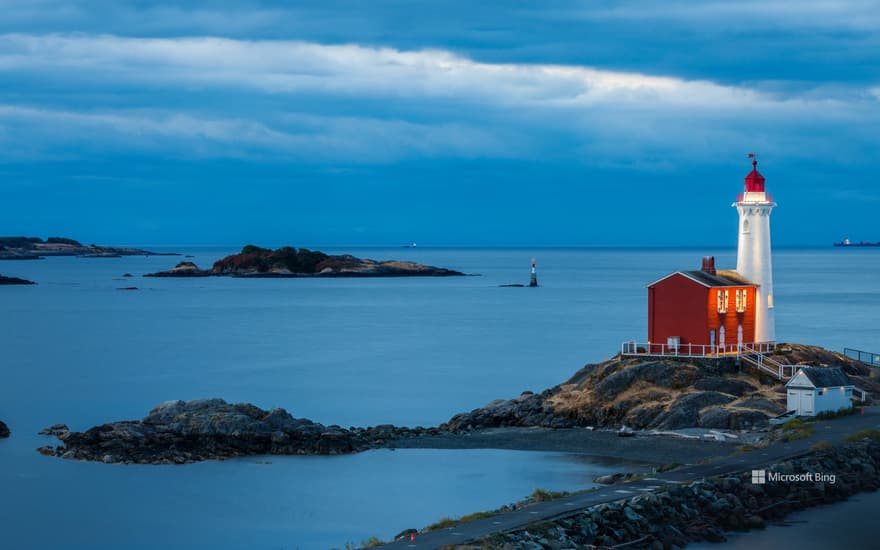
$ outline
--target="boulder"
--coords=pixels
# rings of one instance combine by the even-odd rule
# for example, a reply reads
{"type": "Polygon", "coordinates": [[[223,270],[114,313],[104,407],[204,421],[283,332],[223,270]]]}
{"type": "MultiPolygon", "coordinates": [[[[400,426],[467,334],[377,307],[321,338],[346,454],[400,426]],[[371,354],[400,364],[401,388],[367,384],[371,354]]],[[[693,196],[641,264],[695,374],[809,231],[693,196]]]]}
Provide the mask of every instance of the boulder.
{"type": "Polygon", "coordinates": [[[595,386],[595,393],[606,399],[612,399],[627,389],[636,381],[645,381],[660,386],[667,387],[677,373],[675,368],[667,362],[652,361],[622,368],[615,373],[606,377],[595,386]]]}
{"type": "Polygon", "coordinates": [[[666,430],[694,427],[699,424],[699,410],[709,406],[726,404],[734,400],[733,396],[714,391],[706,391],[686,394],[680,397],[669,406],[668,412],[655,418],[654,427],[666,430]]]}
{"type": "Polygon", "coordinates": [[[758,389],[753,385],[741,380],[719,377],[711,377],[698,380],[693,384],[695,389],[703,391],[712,391],[724,393],[740,397],[748,393],[754,392],[758,389]]]}
{"type": "Polygon", "coordinates": [[[767,426],[770,416],[763,412],[755,410],[717,407],[712,407],[703,410],[699,416],[698,425],[704,428],[737,430],[767,426]]]}

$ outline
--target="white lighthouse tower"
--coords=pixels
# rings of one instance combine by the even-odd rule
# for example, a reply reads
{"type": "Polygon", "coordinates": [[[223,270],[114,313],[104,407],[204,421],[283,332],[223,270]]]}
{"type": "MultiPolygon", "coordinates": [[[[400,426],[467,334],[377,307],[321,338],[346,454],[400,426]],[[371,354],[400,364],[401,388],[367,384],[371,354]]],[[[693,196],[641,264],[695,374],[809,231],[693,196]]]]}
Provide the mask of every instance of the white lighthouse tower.
{"type": "Polygon", "coordinates": [[[775,325],[770,224],[770,216],[776,204],[765,190],[765,179],[757,170],[757,160],[752,160],[753,169],[745,178],[745,190],[734,204],[739,214],[739,230],[736,271],[745,278],[758,285],[755,305],[755,342],[775,342],[775,325]]]}

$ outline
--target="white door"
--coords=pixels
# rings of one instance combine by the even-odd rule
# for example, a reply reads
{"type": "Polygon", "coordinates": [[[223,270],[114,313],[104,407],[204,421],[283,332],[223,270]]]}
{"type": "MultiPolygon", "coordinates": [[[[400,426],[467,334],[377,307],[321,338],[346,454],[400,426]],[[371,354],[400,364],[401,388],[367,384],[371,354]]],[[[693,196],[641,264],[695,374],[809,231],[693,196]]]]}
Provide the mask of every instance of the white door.
{"type": "Polygon", "coordinates": [[[815,414],[814,409],[814,391],[808,390],[803,390],[799,392],[801,397],[800,402],[800,415],[812,416],[815,414]]]}
{"type": "Polygon", "coordinates": [[[787,411],[791,411],[793,410],[798,411],[798,414],[800,414],[800,392],[797,390],[789,390],[787,393],[787,411]]]}

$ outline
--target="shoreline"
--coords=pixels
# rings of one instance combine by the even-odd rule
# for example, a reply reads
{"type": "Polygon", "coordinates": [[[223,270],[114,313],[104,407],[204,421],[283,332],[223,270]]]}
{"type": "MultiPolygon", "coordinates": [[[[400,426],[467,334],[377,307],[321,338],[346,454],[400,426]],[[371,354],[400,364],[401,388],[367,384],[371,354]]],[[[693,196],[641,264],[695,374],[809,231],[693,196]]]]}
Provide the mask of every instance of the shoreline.
{"type": "Polygon", "coordinates": [[[670,485],[636,496],[594,506],[548,521],[532,523],[521,529],[479,538],[480,548],[505,548],[512,544],[517,547],[549,548],[594,545],[605,547],[649,548],[655,550],[685,546],[695,542],[726,542],[728,533],[765,529],[769,522],[782,523],[792,513],[842,501],[860,493],[875,492],[880,486],[880,441],[867,437],[857,442],[850,442],[811,452],[803,456],[767,464],[762,471],[769,477],[756,483],[754,473],[749,471],[715,477],[707,477],[686,484],[670,485]],[[834,481],[816,482],[809,480],[792,482],[774,481],[770,476],[774,474],[823,471],[836,473],[834,481]]]}
{"type": "Polygon", "coordinates": [[[687,464],[726,456],[737,450],[738,443],[682,438],[666,435],[655,435],[639,434],[634,437],[619,437],[614,430],[591,430],[584,428],[572,428],[558,429],[535,427],[521,428],[513,427],[476,430],[463,433],[446,433],[396,439],[389,441],[388,447],[402,449],[488,449],[568,453],[660,465],[675,463],[687,464]]]}
{"type": "MultiPolygon", "coordinates": [[[[791,512],[816,505],[818,501],[835,502],[857,492],[880,488],[880,432],[878,422],[880,411],[873,407],[864,414],[813,422],[814,434],[792,440],[783,438],[766,447],[738,448],[724,442],[729,451],[719,458],[698,460],[696,465],[669,465],[648,476],[536,504],[525,510],[469,514],[454,523],[455,531],[423,529],[418,531],[422,548],[437,548],[475,542],[485,548],[520,547],[525,544],[534,549],[589,545],[612,546],[625,544],[634,548],[671,548],[671,539],[684,543],[703,540],[723,541],[726,530],[745,530],[764,527],[765,521],[779,519],[791,512]],[[766,485],[750,483],[752,470],[757,468],[767,472],[776,467],[781,474],[819,471],[838,474],[837,484],[825,482],[778,482],[768,477],[768,493],[758,494],[766,485]],[[710,487],[714,499],[700,499],[701,491],[684,492],[675,496],[676,506],[687,500],[673,520],[688,522],[676,532],[659,532],[653,527],[672,520],[660,516],[669,503],[656,504],[675,490],[695,485],[710,487]],[[536,524],[544,526],[541,537],[516,538],[536,524]],[[632,513],[640,498],[650,502],[651,514],[632,513]],[[583,527],[590,521],[603,523],[605,530],[583,527]],[[612,510],[610,516],[597,518],[597,511],[612,510]],[[710,522],[694,510],[709,513],[710,522]],[[555,540],[546,537],[551,531],[559,535],[555,540]],[[619,529],[620,522],[629,524],[628,530],[619,529]],[[716,487],[719,479],[724,481],[723,488],[716,487]],[[586,520],[567,521],[577,516],[586,520]],[[687,526],[694,527],[686,537],[687,526]]],[[[675,439],[673,446],[708,442],[675,439]]],[[[389,548],[404,547],[404,541],[385,543],[389,548]]],[[[650,449],[662,452],[655,444],[650,449]]]]}

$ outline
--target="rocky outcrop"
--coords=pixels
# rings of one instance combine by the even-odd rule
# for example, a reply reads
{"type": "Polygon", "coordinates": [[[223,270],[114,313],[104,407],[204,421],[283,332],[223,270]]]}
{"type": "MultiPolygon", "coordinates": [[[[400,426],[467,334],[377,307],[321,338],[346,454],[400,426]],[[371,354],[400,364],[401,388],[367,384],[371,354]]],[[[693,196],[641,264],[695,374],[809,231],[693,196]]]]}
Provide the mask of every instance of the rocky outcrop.
{"type": "Polygon", "coordinates": [[[337,277],[460,276],[465,274],[457,271],[405,261],[380,261],[358,258],[351,255],[328,255],[322,252],[286,247],[273,250],[248,245],[238,254],[233,254],[215,262],[210,270],[202,270],[191,262],[182,262],[171,270],[144,275],[151,277],[194,277],[217,276],[250,277],[337,277]]]}
{"type": "Polygon", "coordinates": [[[35,284],[34,282],[27,280],[19,278],[13,277],[7,277],[0,275],[0,285],[31,285],[35,284]]]}
{"type": "MultiPolygon", "coordinates": [[[[785,412],[784,385],[777,380],[759,376],[745,367],[737,366],[733,358],[718,360],[658,359],[634,357],[616,357],[600,363],[586,365],[568,380],[541,393],[527,392],[515,399],[494,401],[481,408],[453,416],[448,423],[449,429],[460,430],[515,426],[569,427],[573,426],[616,427],[623,425],[638,429],[658,429],[665,430],[695,427],[718,429],[752,429],[767,426],[769,418],[785,412]]],[[[775,360],[789,364],[802,363],[821,364],[825,361],[844,367],[856,384],[870,392],[879,392],[878,383],[871,379],[868,367],[839,354],[816,347],[787,343],[773,356],[775,360]]]]}
{"type": "Polygon", "coordinates": [[[148,277],[206,277],[212,276],[216,275],[209,270],[201,270],[195,263],[188,261],[178,263],[173,269],[165,271],[146,274],[143,276],[148,277]]]}
{"type": "Polygon", "coordinates": [[[38,449],[39,453],[73,459],[99,461],[107,463],[178,464],[248,455],[273,454],[346,454],[384,445],[395,439],[439,433],[437,429],[401,428],[390,426],[345,429],[338,426],[327,426],[304,419],[295,418],[283,409],[264,410],[250,404],[230,404],[221,399],[202,399],[189,401],[170,401],[159,405],[140,421],[120,421],[94,427],[84,432],[70,431],[66,425],[58,424],[43,430],[39,434],[56,436],[62,444],[56,447],[46,446],[38,449]]]}
{"type": "Polygon", "coordinates": [[[593,506],[574,516],[558,520],[533,524],[526,528],[508,533],[500,533],[479,542],[479,548],[526,548],[535,550],[557,548],[629,548],[658,550],[683,547],[690,542],[704,541],[719,542],[726,540],[725,532],[764,528],[768,522],[778,521],[794,511],[839,501],[862,491],[872,491],[880,488],[880,444],[874,441],[866,441],[820,452],[810,456],[771,465],[766,470],[783,474],[796,474],[822,472],[835,474],[835,482],[799,481],[752,483],[750,472],[732,476],[703,480],[680,486],[672,485],[664,492],[643,494],[629,499],[593,506]]]}
{"type": "Polygon", "coordinates": [[[485,406],[466,413],[457,414],[441,427],[455,431],[501,427],[524,427],[537,426],[555,428],[565,428],[572,427],[576,424],[569,418],[557,414],[552,408],[545,404],[547,400],[552,394],[552,389],[540,394],[535,394],[531,392],[525,392],[517,398],[510,400],[495,400],[485,406]]]}
{"type": "Polygon", "coordinates": [[[10,431],[8,427],[4,422],[0,421],[0,438],[6,438],[10,436],[10,431]]]}
{"type": "Polygon", "coordinates": [[[73,256],[93,258],[99,258],[141,255],[178,255],[169,253],[158,253],[134,248],[101,246],[93,244],[89,245],[84,245],[73,239],[61,237],[50,237],[45,240],[38,237],[0,237],[0,260],[40,259],[49,256],[73,256]]]}
{"type": "Polygon", "coordinates": [[[536,426],[558,428],[578,426],[617,427],[624,425],[638,429],[657,429],[666,430],[696,427],[740,429],[766,425],[769,418],[785,409],[779,402],[784,398],[771,388],[761,389],[733,365],[691,363],[679,360],[646,360],[638,358],[615,358],[604,362],[586,366],[565,383],[538,394],[527,392],[515,399],[494,401],[478,409],[455,416],[448,421],[449,429],[460,430],[510,426],[536,426]]]}

